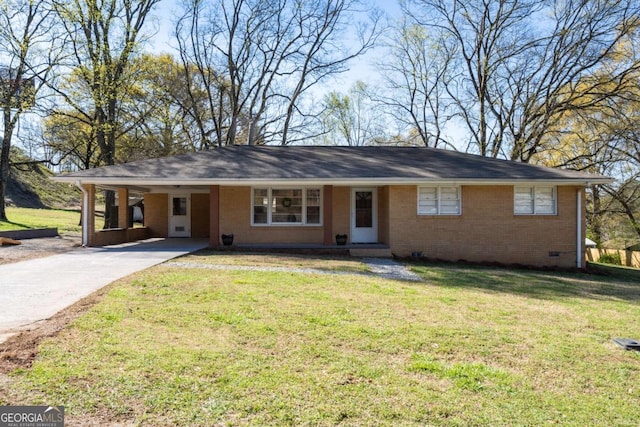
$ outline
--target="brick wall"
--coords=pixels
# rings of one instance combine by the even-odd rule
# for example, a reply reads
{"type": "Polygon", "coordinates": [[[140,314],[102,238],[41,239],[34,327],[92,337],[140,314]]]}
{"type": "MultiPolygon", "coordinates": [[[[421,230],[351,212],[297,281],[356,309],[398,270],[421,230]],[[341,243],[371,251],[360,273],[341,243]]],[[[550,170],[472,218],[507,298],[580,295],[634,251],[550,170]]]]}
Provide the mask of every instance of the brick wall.
{"type": "Polygon", "coordinates": [[[513,186],[465,186],[461,187],[462,216],[417,216],[417,186],[391,186],[389,190],[389,242],[392,252],[400,256],[407,256],[416,251],[421,251],[425,257],[456,261],[462,259],[475,262],[495,262],[544,266],[574,267],[576,263],[576,187],[558,187],[558,214],[551,216],[517,216],[513,214],[513,186]],[[555,252],[559,256],[550,256],[549,252],[555,252]]]}
{"type": "MultiPolygon", "coordinates": [[[[379,188],[379,241],[388,244],[395,255],[407,256],[416,251],[421,251],[425,257],[456,261],[491,262],[548,266],[574,267],[576,263],[576,195],[578,187],[558,187],[558,215],[544,216],[519,216],[513,214],[513,186],[461,186],[462,214],[458,216],[417,216],[417,187],[412,186],[388,186],[379,188]],[[558,255],[550,257],[550,252],[558,255]]],[[[323,226],[251,226],[251,187],[220,187],[220,233],[234,234],[234,243],[300,243],[323,244],[323,226]]],[[[168,194],[145,194],[145,224],[153,238],[167,236],[168,222],[168,194]]],[[[333,234],[350,234],[351,188],[336,186],[333,190],[333,234]]],[[[209,233],[209,194],[192,194],[192,237],[206,237],[209,233]]]]}
{"type": "Polygon", "coordinates": [[[144,224],[149,230],[150,237],[167,237],[168,233],[168,194],[164,193],[148,193],[144,195],[144,224]]]}
{"type": "Polygon", "coordinates": [[[193,193],[191,196],[191,236],[195,238],[204,238],[209,237],[209,221],[210,215],[209,194],[205,193],[193,193]]]}
{"type": "Polygon", "coordinates": [[[388,244],[389,242],[389,187],[385,186],[378,189],[378,242],[388,244]]]}
{"type": "Polygon", "coordinates": [[[300,243],[323,244],[323,226],[251,226],[251,187],[220,187],[220,234],[234,234],[234,244],[261,243],[300,243]]]}
{"type": "Polygon", "coordinates": [[[150,230],[144,226],[140,228],[110,229],[95,231],[92,244],[94,246],[102,246],[118,244],[146,239],[150,237],[150,230]]]}
{"type": "Polygon", "coordinates": [[[350,211],[351,187],[334,187],[333,202],[333,230],[332,235],[334,239],[333,243],[335,244],[335,234],[347,234],[349,238],[348,243],[350,240],[350,211]]]}

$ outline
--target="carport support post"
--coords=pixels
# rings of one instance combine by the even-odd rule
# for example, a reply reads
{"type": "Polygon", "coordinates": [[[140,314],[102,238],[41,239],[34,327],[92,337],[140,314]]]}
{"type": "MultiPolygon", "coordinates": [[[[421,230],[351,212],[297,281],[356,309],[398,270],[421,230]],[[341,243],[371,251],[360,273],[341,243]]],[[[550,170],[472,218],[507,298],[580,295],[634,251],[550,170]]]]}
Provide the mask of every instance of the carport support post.
{"type": "Polygon", "coordinates": [[[124,229],[129,228],[130,219],[129,216],[129,208],[128,204],[129,194],[129,190],[126,188],[118,188],[118,227],[124,229]]]}
{"type": "Polygon", "coordinates": [[[333,185],[325,185],[323,189],[323,215],[324,233],[324,237],[323,241],[324,245],[333,245],[333,216],[332,218],[333,210],[333,185]]]}
{"type": "Polygon", "coordinates": [[[210,211],[209,224],[209,246],[213,248],[218,247],[219,245],[220,228],[219,221],[219,212],[220,190],[220,185],[211,185],[210,188],[209,200],[210,206],[209,213],[210,211]]]}
{"type": "Polygon", "coordinates": [[[83,227],[83,233],[85,233],[84,240],[86,240],[88,246],[93,246],[95,242],[95,184],[83,184],[84,191],[86,192],[83,201],[83,210],[82,208],[83,222],[87,227],[83,227]]]}

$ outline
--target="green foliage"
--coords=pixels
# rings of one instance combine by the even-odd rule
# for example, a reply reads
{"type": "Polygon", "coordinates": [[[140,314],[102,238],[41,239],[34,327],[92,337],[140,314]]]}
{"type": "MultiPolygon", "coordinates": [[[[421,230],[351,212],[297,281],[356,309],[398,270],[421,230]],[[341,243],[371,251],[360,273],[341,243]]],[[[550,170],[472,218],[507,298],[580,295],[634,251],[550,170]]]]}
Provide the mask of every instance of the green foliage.
{"type": "Polygon", "coordinates": [[[356,81],[345,94],[335,91],[329,92],[324,98],[324,105],[323,126],[328,133],[325,137],[330,144],[357,146],[371,144],[384,139],[384,125],[379,105],[373,102],[373,92],[363,81],[356,81]]]}
{"type": "Polygon", "coordinates": [[[100,154],[95,138],[95,131],[90,123],[87,122],[83,115],[72,110],[67,110],[59,109],[56,114],[50,116],[44,119],[44,137],[47,142],[48,149],[61,156],[65,156],[65,164],[72,170],[78,169],[82,170],[100,166],[101,159],[100,154]]]}
{"type": "MultiPolygon", "coordinates": [[[[172,56],[166,54],[160,55],[147,54],[132,59],[130,68],[133,72],[132,81],[128,87],[122,105],[122,111],[119,119],[121,128],[125,130],[120,136],[116,156],[118,162],[130,162],[136,160],[173,155],[204,148],[198,136],[197,122],[201,117],[193,117],[205,103],[205,88],[197,87],[196,82],[190,83],[185,77],[186,71],[172,56]],[[189,114],[184,110],[188,105],[192,110],[189,114]]],[[[195,71],[190,69],[189,73],[195,71]]]]}
{"type": "Polygon", "coordinates": [[[622,262],[620,253],[616,252],[617,253],[606,253],[602,254],[598,260],[599,263],[611,264],[616,265],[622,265],[622,262]]]}

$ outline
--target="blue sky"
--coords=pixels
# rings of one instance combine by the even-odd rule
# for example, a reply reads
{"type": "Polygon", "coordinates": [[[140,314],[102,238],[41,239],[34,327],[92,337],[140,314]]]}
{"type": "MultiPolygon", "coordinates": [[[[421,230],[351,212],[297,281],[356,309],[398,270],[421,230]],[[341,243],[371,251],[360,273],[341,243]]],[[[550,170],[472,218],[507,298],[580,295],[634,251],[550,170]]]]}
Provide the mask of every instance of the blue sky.
{"type": "MultiPolygon", "coordinates": [[[[175,53],[175,47],[176,43],[173,38],[174,22],[176,17],[181,13],[179,5],[181,0],[163,0],[158,5],[154,15],[157,27],[157,33],[152,37],[149,49],[155,53],[175,53]]],[[[337,90],[345,92],[356,80],[362,80],[368,83],[374,83],[378,77],[378,73],[374,63],[377,57],[381,56],[380,49],[375,49],[361,58],[357,58],[349,64],[349,71],[333,78],[332,81],[327,81],[327,85],[337,90]]],[[[372,0],[377,7],[391,18],[399,14],[399,7],[398,0],[372,0]]]]}

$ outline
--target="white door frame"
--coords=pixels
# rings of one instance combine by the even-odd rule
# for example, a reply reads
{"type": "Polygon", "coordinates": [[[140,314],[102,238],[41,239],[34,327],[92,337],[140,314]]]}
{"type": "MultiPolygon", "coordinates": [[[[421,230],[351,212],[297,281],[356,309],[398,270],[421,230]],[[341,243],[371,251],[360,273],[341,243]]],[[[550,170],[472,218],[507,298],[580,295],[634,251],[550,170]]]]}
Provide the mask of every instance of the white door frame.
{"type": "Polygon", "coordinates": [[[377,243],[378,239],[378,188],[374,187],[355,187],[351,189],[351,243],[377,243]],[[356,192],[372,192],[372,220],[371,227],[356,227],[356,221],[357,217],[356,212],[356,192]]]}
{"type": "Polygon", "coordinates": [[[191,237],[191,195],[187,193],[172,193],[168,195],[168,237],[191,237]],[[174,215],[174,198],[182,198],[186,199],[186,208],[185,215],[174,215]]]}

